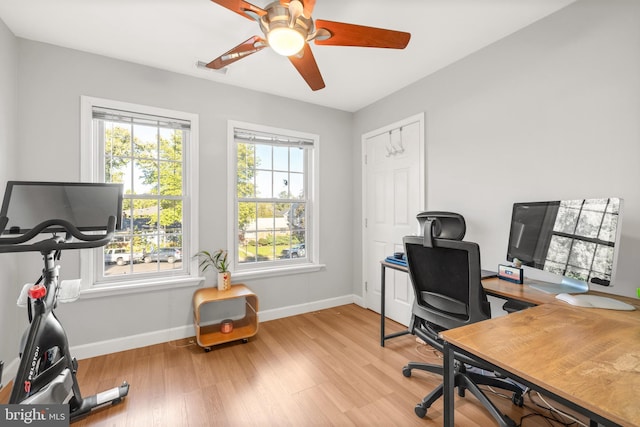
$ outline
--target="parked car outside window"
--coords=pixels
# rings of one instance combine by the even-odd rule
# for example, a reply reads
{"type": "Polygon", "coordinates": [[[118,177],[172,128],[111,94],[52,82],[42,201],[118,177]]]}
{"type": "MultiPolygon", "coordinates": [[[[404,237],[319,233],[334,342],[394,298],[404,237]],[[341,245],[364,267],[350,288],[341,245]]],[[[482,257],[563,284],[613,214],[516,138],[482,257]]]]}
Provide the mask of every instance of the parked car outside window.
{"type": "Polygon", "coordinates": [[[144,260],[145,263],[149,263],[153,261],[157,261],[164,262],[173,263],[177,261],[181,261],[181,248],[159,248],[145,255],[144,260]]]}
{"type": "Polygon", "coordinates": [[[110,248],[105,250],[105,264],[116,264],[120,266],[126,264],[133,262],[138,262],[142,261],[143,257],[143,253],[133,253],[133,258],[128,248],[110,248]]]}
{"type": "Polygon", "coordinates": [[[292,246],[290,250],[288,249],[283,249],[281,253],[281,258],[294,258],[303,257],[306,255],[305,244],[303,243],[301,244],[292,246]]]}

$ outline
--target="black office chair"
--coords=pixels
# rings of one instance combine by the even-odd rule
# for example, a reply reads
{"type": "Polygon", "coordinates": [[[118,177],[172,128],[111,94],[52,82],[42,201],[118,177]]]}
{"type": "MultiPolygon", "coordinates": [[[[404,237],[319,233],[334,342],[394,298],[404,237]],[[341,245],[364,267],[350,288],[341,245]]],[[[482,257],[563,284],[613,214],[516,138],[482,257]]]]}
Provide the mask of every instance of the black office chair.
{"type": "MultiPolygon", "coordinates": [[[[466,230],[464,219],[461,215],[447,212],[426,212],[418,215],[423,236],[407,236],[403,240],[410,277],[415,293],[410,332],[438,350],[443,351],[443,344],[437,334],[442,331],[491,318],[490,306],[481,284],[480,252],[477,243],[462,241],[466,230]]],[[[515,422],[499,411],[477,385],[486,385],[514,392],[512,401],[519,406],[523,405],[522,388],[505,379],[496,377],[492,370],[481,363],[462,354],[455,353],[455,383],[459,396],[463,397],[466,389],[470,391],[502,426],[516,426],[515,422]],[[489,375],[482,374],[482,369],[488,369],[489,375]]],[[[423,399],[415,408],[416,414],[421,418],[425,416],[429,407],[443,394],[443,383],[423,399]]],[[[443,375],[443,366],[411,362],[403,368],[403,376],[410,377],[413,369],[422,370],[443,375]]]]}

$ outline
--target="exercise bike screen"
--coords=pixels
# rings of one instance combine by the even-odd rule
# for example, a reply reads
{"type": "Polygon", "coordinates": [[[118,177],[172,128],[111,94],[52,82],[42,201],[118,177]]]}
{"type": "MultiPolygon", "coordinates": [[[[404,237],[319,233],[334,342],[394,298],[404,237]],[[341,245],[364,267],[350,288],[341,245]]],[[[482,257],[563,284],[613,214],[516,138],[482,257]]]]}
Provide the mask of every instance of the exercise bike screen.
{"type": "MultiPolygon", "coordinates": [[[[19,181],[8,181],[0,213],[0,217],[8,217],[8,222],[3,232],[12,234],[25,233],[37,225],[47,220],[56,219],[66,220],[82,231],[91,231],[106,230],[109,216],[116,216],[116,229],[121,228],[122,196],[122,184],[94,183],[29,182],[19,181]]],[[[48,227],[47,232],[63,232],[63,227],[48,227]]]]}

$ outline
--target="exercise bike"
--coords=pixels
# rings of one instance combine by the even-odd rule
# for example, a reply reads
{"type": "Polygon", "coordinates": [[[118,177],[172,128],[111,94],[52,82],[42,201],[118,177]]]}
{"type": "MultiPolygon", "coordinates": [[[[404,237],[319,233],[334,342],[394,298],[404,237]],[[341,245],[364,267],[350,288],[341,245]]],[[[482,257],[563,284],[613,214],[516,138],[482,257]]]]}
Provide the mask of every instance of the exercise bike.
{"type": "MultiPolygon", "coordinates": [[[[26,286],[28,315],[30,324],[22,339],[20,352],[20,361],[9,400],[9,404],[68,404],[71,423],[86,416],[93,410],[104,405],[118,403],[128,394],[129,386],[126,382],[109,390],[87,397],[82,396],[76,376],[78,365],[77,360],[71,356],[66,334],[54,311],[57,306],[60,293],[65,289],[59,279],[59,267],[56,263],[63,250],[96,248],[107,245],[113,237],[122,203],[122,187],[115,188],[106,184],[64,183],[38,183],[9,181],[0,216],[0,253],[36,251],[42,255],[44,263],[41,277],[34,285],[26,286]],[[16,217],[33,215],[33,203],[46,203],[59,218],[42,221],[27,229],[15,225],[16,217]],[[85,215],[85,222],[78,227],[62,217],[78,219],[80,214],[85,215]],[[11,209],[9,204],[12,199],[27,206],[19,209],[11,209]],[[51,233],[52,237],[30,243],[42,233],[51,233]],[[88,225],[86,219],[95,222],[98,217],[105,219],[107,223],[88,225]],[[106,216],[103,207],[113,199],[114,206],[109,208],[106,216]],[[101,228],[104,233],[97,234],[84,232],[80,229],[96,231],[101,228]],[[93,191],[98,199],[94,204],[88,197],[93,191]],[[75,207],[68,201],[75,198],[75,207]],[[55,207],[50,205],[59,201],[59,205],[55,207]]],[[[46,209],[36,214],[40,217],[47,214],[46,209]]]]}

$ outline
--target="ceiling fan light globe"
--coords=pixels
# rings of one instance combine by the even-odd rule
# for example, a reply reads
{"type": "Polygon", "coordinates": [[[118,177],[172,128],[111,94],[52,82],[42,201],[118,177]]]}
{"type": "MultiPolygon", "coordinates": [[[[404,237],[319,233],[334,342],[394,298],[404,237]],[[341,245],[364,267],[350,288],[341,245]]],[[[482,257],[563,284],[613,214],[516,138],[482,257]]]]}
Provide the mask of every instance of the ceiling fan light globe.
{"type": "Polygon", "coordinates": [[[272,28],[268,33],[267,38],[269,46],[277,53],[284,56],[291,56],[297,54],[304,47],[305,39],[303,35],[294,29],[287,27],[280,27],[276,28],[272,28]]]}

